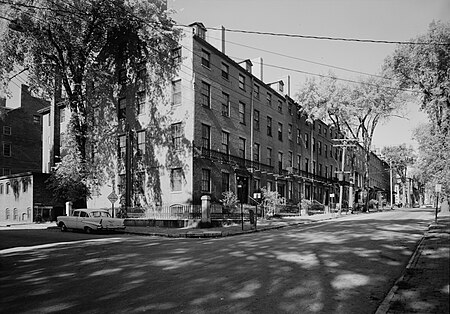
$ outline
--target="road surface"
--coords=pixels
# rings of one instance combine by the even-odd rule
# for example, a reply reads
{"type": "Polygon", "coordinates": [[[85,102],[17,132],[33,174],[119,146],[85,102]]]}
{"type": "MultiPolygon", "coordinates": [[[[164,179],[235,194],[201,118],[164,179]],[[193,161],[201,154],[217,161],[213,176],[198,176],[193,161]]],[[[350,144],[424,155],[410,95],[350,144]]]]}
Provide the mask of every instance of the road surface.
{"type": "MultiPolygon", "coordinates": [[[[61,233],[54,230],[35,230],[41,235],[32,239],[32,246],[8,246],[0,249],[0,313],[7,313],[135,313],[148,312],[171,313],[374,313],[395,280],[399,277],[427,226],[434,218],[432,210],[418,209],[400,209],[388,212],[354,215],[326,222],[216,239],[178,239],[123,235],[92,235],[61,233]]],[[[0,232],[3,241],[8,243],[8,231],[0,232]]]]}

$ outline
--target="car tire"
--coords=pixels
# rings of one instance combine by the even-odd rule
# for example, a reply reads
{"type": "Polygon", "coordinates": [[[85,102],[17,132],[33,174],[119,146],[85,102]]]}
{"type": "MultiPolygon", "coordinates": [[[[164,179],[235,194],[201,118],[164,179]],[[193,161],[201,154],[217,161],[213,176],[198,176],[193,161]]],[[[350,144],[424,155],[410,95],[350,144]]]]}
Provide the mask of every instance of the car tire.
{"type": "Polygon", "coordinates": [[[90,228],[89,227],[85,227],[84,231],[85,229],[85,233],[90,234],[94,231],[90,228]]]}
{"type": "Polygon", "coordinates": [[[68,230],[65,224],[63,222],[62,224],[61,222],[60,227],[61,232],[66,232],[68,230]]]}

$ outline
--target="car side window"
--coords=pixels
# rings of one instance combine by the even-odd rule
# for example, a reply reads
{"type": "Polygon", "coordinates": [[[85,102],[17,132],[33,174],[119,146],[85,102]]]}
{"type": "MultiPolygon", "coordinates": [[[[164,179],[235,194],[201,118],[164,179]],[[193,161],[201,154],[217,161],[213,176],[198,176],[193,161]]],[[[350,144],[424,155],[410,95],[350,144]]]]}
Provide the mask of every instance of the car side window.
{"type": "Polygon", "coordinates": [[[80,216],[83,217],[88,217],[88,214],[85,212],[81,212],[80,216]]]}
{"type": "Polygon", "coordinates": [[[91,216],[94,217],[100,217],[101,216],[101,212],[91,212],[91,216]]]}
{"type": "Polygon", "coordinates": [[[80,212],[78,211],[74,211],[73,216],[74,216],[78,217],[80,214],[80,212]]]}

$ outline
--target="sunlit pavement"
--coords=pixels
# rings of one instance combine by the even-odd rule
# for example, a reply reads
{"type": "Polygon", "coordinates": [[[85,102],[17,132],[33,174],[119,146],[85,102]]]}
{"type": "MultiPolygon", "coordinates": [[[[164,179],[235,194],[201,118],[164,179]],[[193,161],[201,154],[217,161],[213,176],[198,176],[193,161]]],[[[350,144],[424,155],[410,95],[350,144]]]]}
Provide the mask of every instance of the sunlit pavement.
{"type": "Polygon", "coordinates": [[[437,222],[430,225],[428,230],[424,235],[409,262],[403,274],[396,282],[375,314],[418,313],[438,313],[442,314],[450,312],[450,276],[449,272],[450,264],[450,213],[439,213],[437,222]]]}
{"type": "MultiPolygon", "coordinates": [[[[263,232],[221,238],[201,239],[169,238],[145,236],[119,236],[107,238],[99,236],[93,240],[66,241],[44,246],[0,250],[0,289],[0,313],[49,313],[53,312],[86,313],[138,313],[142,312],[189,313],[374,313],[406,266],[418,243],[434,216],[432,211],[423,209],[403,210],[365,215],[355,215],[308,225],[304,224],[263,232]]],[[[44,231],[56,235],[60,232],[44,231]]]]}

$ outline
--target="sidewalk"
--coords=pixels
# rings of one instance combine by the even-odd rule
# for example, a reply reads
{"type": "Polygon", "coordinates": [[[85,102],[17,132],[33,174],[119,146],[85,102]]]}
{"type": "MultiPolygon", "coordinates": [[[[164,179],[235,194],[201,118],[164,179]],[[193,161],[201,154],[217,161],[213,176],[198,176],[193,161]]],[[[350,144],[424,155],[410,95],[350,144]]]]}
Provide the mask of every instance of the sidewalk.
{"type": "Polygon", "coordinates": [[[449,313],[450,309],[449,273],[450,257],[450,213],[439,213],[437,223],[433,222],[420,241],[403,274],[396,282],[376,312],[376,314],[422,313],[437,313],[442,314],[449,313]]]}
{"type": "MultiPolygon", "coordinates": [[[[258,218],[256,229],[254,225],[250,225],[248,221],[244,222],[244,229],[241,224],[234,224],[227,226],[208,228],[175,228],[153,227],[141,227],[127,226],[124,233],[157,236],[161,236],[179,238],[201,238],[222,237],[257,232],[280,228],[292,225],[307,224],[317,221],[321,221],[338,218],[336,214],[316,214],[318,215],[306,216],[300,216],[280,218],[276,218],[268,220],[258,218]]],[[[345,215],[340,216],[345,218],[345,215]]]]}

